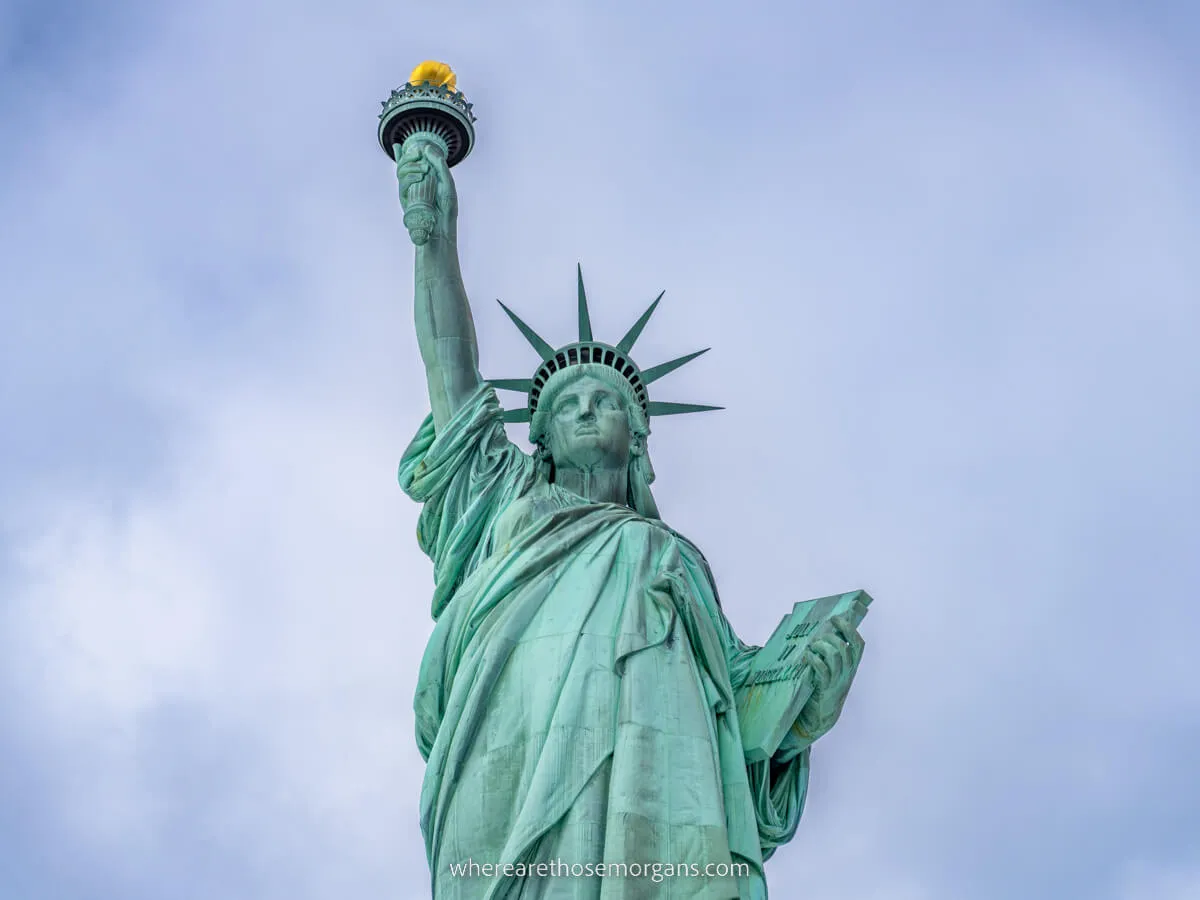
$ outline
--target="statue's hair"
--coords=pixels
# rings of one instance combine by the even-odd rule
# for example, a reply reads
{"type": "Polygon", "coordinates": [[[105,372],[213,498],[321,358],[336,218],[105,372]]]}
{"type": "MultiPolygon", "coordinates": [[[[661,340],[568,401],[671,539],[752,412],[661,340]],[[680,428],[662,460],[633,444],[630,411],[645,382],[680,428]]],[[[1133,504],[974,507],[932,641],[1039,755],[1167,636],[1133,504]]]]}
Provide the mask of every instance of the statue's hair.
{"type": "Polygon", "coordinates": [[[554,468],[549,443],[550,432],[548,427],[554,402],[558,394],[568,385],[585,376],[592,376],[613,387],[623,399],[631,436],[642,444],[642,453],[631,456],[629,464],[627,502],[630,507],[647,518],[659,518],[659,511],[650,489],[655,477],[649,455],[647,443],[650,431],[648,418],[628,380],[613,368],[602,364],[585,363],[575,365],[555,373],[547,380],[531,422],[530,439],[535,445],[535,456],[545,468],[549,478],[554,468]]]}

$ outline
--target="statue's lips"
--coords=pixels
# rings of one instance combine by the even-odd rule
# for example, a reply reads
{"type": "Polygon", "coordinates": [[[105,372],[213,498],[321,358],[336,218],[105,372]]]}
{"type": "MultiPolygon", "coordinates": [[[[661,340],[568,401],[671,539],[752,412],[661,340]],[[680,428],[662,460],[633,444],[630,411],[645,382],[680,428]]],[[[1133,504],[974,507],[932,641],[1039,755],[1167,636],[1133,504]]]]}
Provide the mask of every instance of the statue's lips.
{"type": "Polygon", "coordinates": [[[576,435],[597,435],[600,433],[598,427],[585,425],[586,426],[579,426],[576,430],[576,435]]]}

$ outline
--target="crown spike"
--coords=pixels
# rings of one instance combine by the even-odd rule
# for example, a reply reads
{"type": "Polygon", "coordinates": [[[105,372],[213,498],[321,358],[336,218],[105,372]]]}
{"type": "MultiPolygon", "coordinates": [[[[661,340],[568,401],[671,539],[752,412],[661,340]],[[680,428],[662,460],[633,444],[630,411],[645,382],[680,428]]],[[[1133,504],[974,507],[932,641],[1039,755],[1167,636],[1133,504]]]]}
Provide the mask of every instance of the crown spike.
{"type": "Polygon", "coordinates": [[[658,296],[618,343],[617,348],[625,353],[629,353],[637,339],[652,315],[665,292],[664,289],[658,296]]]}
{"type": "Polygon", "coordinates": [[[529,423],[531,420],[531,414],[528,408],[504,410],[502,416],[504,423],[529,423]]]}
{"type": "Polygon", "coordinates": [[[649,401],[646,415],[653,416],[658,416],[682,414],[707,411],[721,410],[723,407],[707,405],[654,401],[649,401]]]}
{"type": "Polygon", "coordinates": [[[642,372],[642,383],[650,384],[708,351],[709,347],[704,349],[691,353],[650,368],[642,372]]]}
{"type": "Polygon", "coordinates": [[[533,381],[532,378],[519,378],[515,379],[489,379],[488,381],[494,388],[528,393],[532,388],[533,381]]]}
{"type": "Polygon", "coordinates": [[[555,355],[555,349],[536,333],[501,301],[497,301],[523,335],[543,360],[549,359],[555,355]]]}
{"type": "Polygon", "coordinates": [[[593,336],[586,294],[582,277],[581,264],[577,264],[578,292],[578,308],[579,342],[593,341],[593,336]]]}

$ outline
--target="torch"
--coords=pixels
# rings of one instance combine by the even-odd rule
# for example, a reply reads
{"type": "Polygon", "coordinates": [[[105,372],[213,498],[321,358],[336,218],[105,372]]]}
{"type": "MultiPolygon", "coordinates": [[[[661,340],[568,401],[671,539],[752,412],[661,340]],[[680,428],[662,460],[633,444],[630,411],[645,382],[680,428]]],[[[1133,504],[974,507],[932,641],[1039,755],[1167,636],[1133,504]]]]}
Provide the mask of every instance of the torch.
{"type": "MultiPolygon", "coordinates": [[[[474,145],[473,107],[456,87],[456,76],[446,63],[426,61],[416,67],[405,85],[392,91],[389,99],[384,101],[378,129],[378,140],[384,152],[398,164],[408,142],[423,142],[438,145],[451,168],[467,156],[474,145]]],[[[437,223],[436,194],[436,179],[428,177],[408,187],[403,221],[415,245],[422,245],[427,242],[437,223]]]]}

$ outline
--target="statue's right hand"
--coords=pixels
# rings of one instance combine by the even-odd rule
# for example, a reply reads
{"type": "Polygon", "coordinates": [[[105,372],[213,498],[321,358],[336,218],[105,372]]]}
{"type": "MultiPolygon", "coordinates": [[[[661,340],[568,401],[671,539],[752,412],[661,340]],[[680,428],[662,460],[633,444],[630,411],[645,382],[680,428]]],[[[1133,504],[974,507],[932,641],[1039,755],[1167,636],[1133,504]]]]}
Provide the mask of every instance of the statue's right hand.
{"type": "Polygon", "coordinates": [[[418,197],[433,201],[437,211],[436,236],[453,239],[456,234],[457,216],[457,199],[455,186],[441,147],[431,142],[411,138],[405,145],[397,164],[397,176],[402,207],[406,214],[414,202],[419,202],[418,197]],[[435,183],[423,189],[413,190],[414,186],[425,185],[428,179],[435,183]]]}
{"type": "Polygon", "coordinates": [[[409,186],[421,182],[429,171],[429,165],[421,152],[420,144],[411,140],[404,148],[403,152],[397,162],[397,175],[402,203],[405,203],[405,195],[409,186]]]}

